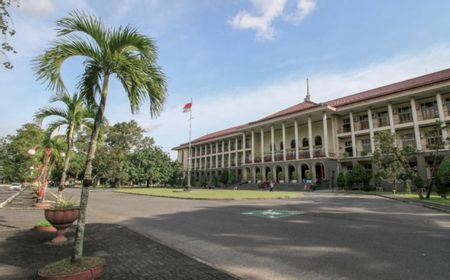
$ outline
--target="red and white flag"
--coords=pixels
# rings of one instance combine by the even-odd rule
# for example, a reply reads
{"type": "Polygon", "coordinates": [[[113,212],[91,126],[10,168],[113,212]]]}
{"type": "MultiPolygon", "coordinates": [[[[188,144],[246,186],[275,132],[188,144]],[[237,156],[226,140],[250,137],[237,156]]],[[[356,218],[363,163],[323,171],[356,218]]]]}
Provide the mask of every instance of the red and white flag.
{"type": "Polygon", "coordinates": [[[183,112],[190,112],[192,107],[192,101],[190,102],[185,104],[183,108],[183,112]]]}

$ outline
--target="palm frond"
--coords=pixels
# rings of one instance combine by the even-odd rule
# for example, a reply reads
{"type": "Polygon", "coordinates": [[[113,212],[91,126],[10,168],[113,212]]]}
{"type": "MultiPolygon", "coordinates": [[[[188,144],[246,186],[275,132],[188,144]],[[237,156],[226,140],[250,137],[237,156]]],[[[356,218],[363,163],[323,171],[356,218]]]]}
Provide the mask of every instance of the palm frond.
{"type": "Polygon", "coordinates": [[[60,37],[69,35],[78,32],[82,33],[88,36],[94,40],[97,45],[101,48],[105,45],[107,35],[106,29],[102,23],[100,19],[93,15],[80,10],[74,10],[69,12],[69,16],[61,19],[57,21],[57,36],[60,37]]]}
{"type": "Polygon", "coordinates": [[[64,120],[65,120],[69,119],[67,110],[55,107],[45,107],[41,109],[40,109],[35,113],[34,118],[36,121],[41,122],[46,118],[49,117],[59,117],[64,120]]]}

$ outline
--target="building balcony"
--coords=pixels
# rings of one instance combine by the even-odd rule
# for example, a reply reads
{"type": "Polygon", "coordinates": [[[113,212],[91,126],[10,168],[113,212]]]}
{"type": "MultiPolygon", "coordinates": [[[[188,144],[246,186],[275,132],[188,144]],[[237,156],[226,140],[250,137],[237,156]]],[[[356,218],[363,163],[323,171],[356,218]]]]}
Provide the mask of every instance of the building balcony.
{"type": "Polygon", "coordinates": [[[271,156],[265,155],[264,158],[264,162],[272,162],[272,156],[270,155],[271,156]]]}
{"type": "Polygon", "coordinates": [[[315,158],[318,157],[323,157],[327,156],[325,154],[325,150],[322,148],[318,148],[320,149],[314,149],[313,151],[313,155],[315,158]]]}
{"type": "Polygon", "coordinates": [[[416,143],[415,139],[401,139],[402,147],[410,146],[412,147],[416,147],[416,143]]]}
{"type": "Polygon", "coordinates": [[[439,116],[438,110],[435,108],[426,108],[421,110],[422,114],[422,120],[432,119],[434,118],[438,118],[439,116]]]}
{"type": "Polygon", "coordinates": [[[388,126],[390,125],[389,120],[389,118],[387,117],[382,117],[374,119],[374,127],[378,128],[379,127],[383,127],[388,126]]]}
{"type": "Polygon", "coordinates": [[[398,114],[398,119],[396,123],[396,124],[400,124],[409,123],[413,121],[412,114],[410,113],[402,113],[398,114]]]}
{"type": "Polygon", "coordinates": [[[355,130],[365,130],[369,129],[369,122],[367,121],[361,121],[357,123],[355,123],[355,130]]]}
{"type": "Polygon", "coordinates": [[[303,159],[310,158],[310,154],[309,150],[305,151],[307,150],[302,150],[300,151],[299,152],[299,159],[303,159]]]}
{"type": "Polygon", "coordinates": [[[338,133],[340,134],[343,133],[347,133],[351,132],[351,128],[350,125],[344,125],[343,127],[338,129],[338,133]]]}
{"type": "Polygon", "coordinates": [[[260,163],[261,161],[261,157],[259,156],[255,156],[254,159],[255,164],[256,163],[260,163]]]}

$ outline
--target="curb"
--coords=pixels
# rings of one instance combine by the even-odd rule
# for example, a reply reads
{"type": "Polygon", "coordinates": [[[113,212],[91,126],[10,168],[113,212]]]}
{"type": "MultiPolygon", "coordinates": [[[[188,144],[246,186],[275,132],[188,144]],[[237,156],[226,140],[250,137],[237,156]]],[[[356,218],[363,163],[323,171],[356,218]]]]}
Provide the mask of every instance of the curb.
{"type": "Polygon", "coordinates": [[[424,201],[408,199],[397,197],[390,196],[379,194],[374,194],[376,195],[380,197],[381,197],[398,201],[409,204],[420,206],[434,210],[450,214],[450,208],[436,204],[437,203],[432,203],[424,201]]]}
{"type": "Polygon", "coordinates": [[[20,191],[14,194],[6,200],[4,202],[0,203],[0,208],[2,208],[8,204],[24,191],[27,188],[22,188],[20,191]]]}

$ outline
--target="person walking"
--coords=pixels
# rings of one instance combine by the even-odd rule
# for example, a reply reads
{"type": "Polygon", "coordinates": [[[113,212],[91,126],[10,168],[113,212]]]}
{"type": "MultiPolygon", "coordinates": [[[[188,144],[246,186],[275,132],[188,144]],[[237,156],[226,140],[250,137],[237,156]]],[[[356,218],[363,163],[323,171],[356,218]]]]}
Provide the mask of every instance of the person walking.
{"type": "Polygon", "coordinates": [[[272,180],[271,179],[269,185],[270,189],[269,187],[270,192],[273,192],[274,185],[274,181],[272,180]]]}

